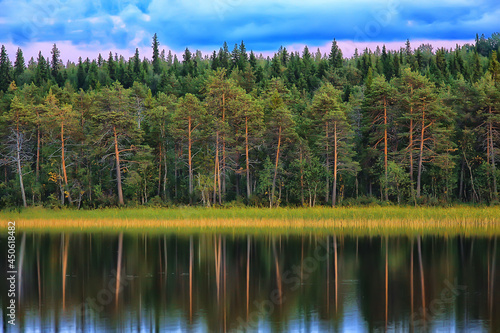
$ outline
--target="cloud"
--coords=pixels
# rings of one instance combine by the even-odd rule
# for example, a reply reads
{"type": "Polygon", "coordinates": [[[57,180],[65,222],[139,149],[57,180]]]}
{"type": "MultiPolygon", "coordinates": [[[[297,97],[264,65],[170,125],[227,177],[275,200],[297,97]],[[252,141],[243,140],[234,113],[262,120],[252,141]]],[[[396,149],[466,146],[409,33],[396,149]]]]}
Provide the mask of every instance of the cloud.
{"type": "Polygon", "coordinates": [[[277,50],[280,45],[326,45],[333,39],[362,43],[412,40],[470,40],[479,32],[487,35],[500,30],[500,4],[495,0],[481,0],[472,2],[465,0],[378,0],[374,1],[366,0],[335,1],[327,0],[254,0],[250,1],[238,0],[87,0],[2,0],[0,4],[0,43],[18,45],[25,47],[37,43],[64,43],[83,49],[89,46],[123,50],[150,47],[152,34],[157,33],[162,47],[167,46],[175,51],[181,51],[186,47],[205,50],[218,49],[226,40],[230,47],[244,39],[248,49],[259,51],[277,50]]]}

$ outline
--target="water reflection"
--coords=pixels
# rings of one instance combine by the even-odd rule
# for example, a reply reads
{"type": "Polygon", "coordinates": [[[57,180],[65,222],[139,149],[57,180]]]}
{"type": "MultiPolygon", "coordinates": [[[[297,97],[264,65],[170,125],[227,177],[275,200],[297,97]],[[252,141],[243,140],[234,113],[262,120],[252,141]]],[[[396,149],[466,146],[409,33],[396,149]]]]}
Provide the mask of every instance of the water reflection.
{"type": "MultiPolygon", "coordinates": [[[[17,325],[14,331],[174,331],[209,331],[220,332],[240,330],[283,331],[383,331],[388,330],[419,331],[427,329],[498,331],[500,327],[497,238],[408,236],[361,237],[330,234],[276,235],[182,234],[80,233],[42,234],[18,233],[19,264],[17,325]]],[[[6,312],[6,292],[0,295],[3,331],[8,331],[6,312]]],[[[0,238],[1,253],[7,253],[6,238],[0,238]]],[[[0,259],[2,271],[6,270],[6,257],[0,259]]],[[[1,279],[2,290],[7,290],[7,281],[1,279]]]]}

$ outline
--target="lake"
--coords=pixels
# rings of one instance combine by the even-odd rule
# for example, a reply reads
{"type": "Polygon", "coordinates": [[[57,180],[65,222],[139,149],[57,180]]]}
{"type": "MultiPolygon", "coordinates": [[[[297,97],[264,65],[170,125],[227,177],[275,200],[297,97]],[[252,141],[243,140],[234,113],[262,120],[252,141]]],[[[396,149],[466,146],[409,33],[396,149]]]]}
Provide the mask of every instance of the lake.
{"type": "MultiPolygon", "coordinates": [[[[18,296],[17,324],[13,330],[6,322],[7,279],[0,280],[3,331],[22,332],[120,331],[129,332],[205,332],[246,331],[279,332],[366,331],[500,331],[500,247],[496,237],[410,235],[394,236],[362,236],[308,232],[300,234],[270,233],[187,233],[111,232],[25,233],[17,231],[18,296]]],[[[5,232],[0,238],[1,253],[7,253],[5,232]]],[[[6,255],[0,258],[2,271],[7,271],[6,255]]]]}

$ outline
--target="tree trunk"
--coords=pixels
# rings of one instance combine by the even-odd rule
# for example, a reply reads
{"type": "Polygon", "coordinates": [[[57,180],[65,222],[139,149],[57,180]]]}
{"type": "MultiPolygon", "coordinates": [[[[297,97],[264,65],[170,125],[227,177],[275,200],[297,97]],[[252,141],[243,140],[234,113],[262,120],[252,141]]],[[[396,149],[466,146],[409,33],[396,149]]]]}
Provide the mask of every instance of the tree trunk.
{"type": "Polygon", "coordinates": [[[247,199],[250,199],[251,193],[250,179],[249,160],[249,152],[248,133],[248,117],[245,117],[245,144],[246,164],[246,175],[247,199]]]}
{"type": "MultiPolygon", "coordinates": [[[[226,191],[226,177],[225,173],[226,169],[226,152],[225,145],[226,147],[225,134],[225,130],[223,131],[222,140],[222,166],[219,170],[219,183],[220,181],[220,175],[222,172],[222,183],[218,186],[222,186],[222,190],[218,191],[223,193],[225,197],[226,191]]],[[[222,122],[224,126],[225,118],[225,95],[224,93],[222,97],[223,99],[223,103],[222,122]]],[[[222,199],[221,193],[219,193],[219,200],[223,200],[222,199]]]]}
{"type": "Polygon", "coordinates": [[[325,202],[327,203],[329,199],[329,169],[330,165],[329,156],[329,132],[328,123],[327,121],[325,125],[326,127],[326,173],[326,187],[325,202]]]}
{"type": "Polygon", "coordinates": [[[416,193],[417,197],[421,197],[421,178],[423,163],[423,151],[424,147],[425,129],[426,128],[425,123],[425,106],[422,111],[421,132],[420,143],[419,160],[418,165],[417,184],[417,188],[416,193]]]}
{"type": "Polygon", "coordinates": [[[334,179],[332,197],[332,207],[335,207],[336,203],[336,199],[337,179],[338,156],[338,152],[337,133],[337,122],[334,122],[334,179]]]}
{"type": "Polygon", "coordinates": [[[387,104],[385,96],[384,99],[384,160],[385,180],[385,190],[384,188],[385,194],[385,200],[388,201],[388,150],[388,146],[387,115],[387,104]]]}
{"type": "Polygon", "coordinates": [[[22,171],[21,164],[21,158],[20,153],[21,149],[20,142],[20,135],[19,128],[17,128],[16,133],[16,159],[18,172],[19,176],[21,192],[23,201],[23,206],[27,208],[26,196],[24,187],[22,171]]]}
{"type": "Polygon", "coordinates": [[[214,164],[214,178],[213,197],[213,205],[217,204],[216,203],[217,193],[217,178],[219,166],[219,133],[217,130],[216,135],[216,148],[215,146],[216,152],[215,151],[216,154],[214,164]]]}
{"type": "Polygon", "coordinates": [[[119,205],[124,205],[123,192],[122,193],[121,174],[120,160],[118,146],[118,141],[116,129],[116,126],[113,126],[114,139],[115,149],[116,166],[117,186],[118,195],[119,205]]]}
{"type": "Polygon", "coordinates": [[[67,176],[65,161],[65,154],[64,135],[64,123],[61,123],[61,148],[62,148],[61,152],[62,168],[64,180],[66,186],[68,185],[68,181],[67,176]]]}
{"type": "Polygon", "coordinates": [[[192,203],[193,189],[193,179],[192,160],[192,136],[191,138],[192,130],[192,121],[191,117],[188,117],[188,156],[189,176],[189,201],[191,205],[192,203]]]}
{"type": "MultiPolygon", "coordinates": [[[[413,173],[413,142],[413,132],[414,128],[413,121],[413,106],[411,103],[410,108],[410,116],[409,137],[409,152],[410,170],[411,190],[411,194],[414,200],[416,206],[416,202],[414,193],[414,189],[413,180],[414,182],[413,173]]],[[[414,97],[413,96],[413,86],[411,86],[410,98],[414,97]]]]}
{"type": "MultiPolygon", "coordinates": [[[[304,205],[304,184],[303,165],[303,152],[301,147],[300,152],[300,176],[301,194],[301,203],[303,207],[304,205]]],[[[327,189],[327,193],[329,190],[330,189],[327,189]]]]}
{"type": "Polygon", "coordinates": [[[275,205],[274,204],[275,199],[275,189],[277,177],[277,173],[279,160],[280,151],[281,139],[281,126],[279,126],[278,143],[276,157],[274,174],[272,186],[271,199],[271,206],[275,205]]]}
{"type": "Polygon", "coordinates": [[[463,195],[464,191],[463,189],[464,181],[465,164],[463,159],[462,158],[461,165],[460,179],[459,186],[459,200],[462,200],[463,195]]]}
{"type": "Polygon", "coordinates": [[[494,199],[496,199],[498,195],[497,182],[496,175],[495,154],[493,142],[493,126],[491,118],[492,116],[492,109],[490,105],[489,110],[490,118],[489,125],[490,149],[491,157],[491,161],[493,180],[493,195],[494,199]]]}
{"type": "Polygon", "coordinates": [[[159,172],[158,187],[157,194],[160,198],[161,197],[161,193],[162,171],[162,146],[160,142],[159,147],[159,172]]]}
{"type": "Polygon", "coordinates": [[[167,163],[166,150],[163,155],[164,165],[164,170],[163,187],[163,196],[165,200],[167,196],[166,190],[167,178],[167,163]]]}
{"type": "Polygon", "coordinates": [[[40,162],[39,164],[40,158],[40,132],[39,125],[37,125],[37,143],[36,162],[36,182],[38,182],[39,178],[39,174],[40,166],[39,168],[40,162]]]}

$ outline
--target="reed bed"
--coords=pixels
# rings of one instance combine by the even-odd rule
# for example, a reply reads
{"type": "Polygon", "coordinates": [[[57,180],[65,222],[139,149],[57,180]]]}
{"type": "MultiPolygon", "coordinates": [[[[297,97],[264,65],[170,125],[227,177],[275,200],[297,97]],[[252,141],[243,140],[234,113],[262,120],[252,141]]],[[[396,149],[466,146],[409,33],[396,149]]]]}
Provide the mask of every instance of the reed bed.
{"type": "Polygon", "coordinates": [[[191,233],[196,232],[263,233],[275,232],[282,233],[295,233],[312,232],[366,235],[393,234],[485,235],[500,235],[500,207],[477,207],[460,206],[451,208],[379,207],[331,208],[327,207],[307,208],[283,208],[273,209],[251,208],[218,208],[214,209],[198,208],[134,208],[91,210],[51,210],[40,208],[26,209],[20,212],[0,212],[1,227],[6,229],[7,221],[16,221],[17,230],[43,232],[59,231],[92,232],[98,231],[107,232],[123,231],[132,232],[162,232],[191,233]]]}

